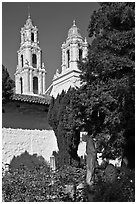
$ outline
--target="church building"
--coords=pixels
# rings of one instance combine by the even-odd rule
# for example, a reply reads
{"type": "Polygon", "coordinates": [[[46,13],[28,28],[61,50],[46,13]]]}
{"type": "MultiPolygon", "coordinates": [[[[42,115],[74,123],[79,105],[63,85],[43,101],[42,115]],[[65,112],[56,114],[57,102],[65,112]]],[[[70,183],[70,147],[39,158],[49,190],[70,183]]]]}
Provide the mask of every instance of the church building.
{"type": "Polygon", "coordinates": [[[58,147],[56,137],[53,130],[48,123],[48,110],[51,98],[51,97],[45,94],[45,83],[46,71],[43,63],[42,62],[42,52],[39,45],[38,36],[38,28],[33,25],[30,15],[28,15],[26,22],[20,33],[21,37],[20,47],[17,53],[17,68],[15,74],[15,91],[13,95],[10,100],[6,103],[2,104],[2,157],[2,161],[3,165],[13,163],[19,165],[18,161],[22,161],[25,156],[27,162],[28,158],[31,165],[33,157],[38,158],[39,156],[49,163],[52,156],[53,151],[58,151],[58,147]]]}
{"type": "Polygon", "coordinates": [[[29,15],[23,28],[22,26],[20,33],[21,33],[21,40],[20,47],[18,51],[18,61],[17,68],[15,74],[15,94],[26,95],[37,96],[41,98],[47,95],[52,96],[56,98],[58,94],[61,94],[62,90],[67,91],[71,87],[80,87],[80,77],[79,79],[80,71],[78,68],[78,61],[82,59],[86,58],[88,50],[88,44],[86,38],[85,39],[81,36],[79,28],[76,26],[75,19],[71,28],[69,29],[68,34],[66,41],[62,45],[62,59],[61,72],[57,69],[52,82],[51,86],[46,90],[45,84],[46,76],[46,71],[44,65],[42,62],[42,52],[39,45],[38,34],[38,30],[36,26],[33,26],[32,21],[30,15],[29,15]]]}
{"type": "Polygon", "coordinates": [[[74,19],[72,27],[70,28],[68,32],[68,36],[66,40],[62,45],[61,50],[62,48],[62,63],[61,67],[62,69],[60,74],[58,69],[56,70],[56,74],[54,75],[53,80],[51,86],[47,89],[46,93],[50,93],[50,96],[52,96],[56,98],[58,94],[61,94],[62,90],[67,91],[71,87],[80,87],[80,79],[79,74],[80,76],[80,71],[78,67],[78,61],[82,59],[86,58],[88,51],[88,44],[86,38],[85,39],[81,36],[79,28],[76,25],[75,21],[74,19]]]}
{"type": "Polygon", "coordinates": [[[62,68],[61,73],[57,70],[52,82],[51,86],[46,90],[45,82],[46,80],[46,72],[45,67],[43,62],[42,64],[42,51],[39,45],[38,34],[38,28],[33,25],[30,15],[28,15],[25,25],[21,29],[20,33],[21,37],[20,47],[17,53],[17,68],[15,74],[15,92],[9,102],[3,104],[2,109],[3,112],[2,117],[2,135],[3,139],[2,150],[3,158],[2,160],[3,164],[10,164],[13,159],[13,157],[17,158],[26,152],[31,155],[43,156],[44,160],[49,162],[53,159],[52,155],[53,151],[58,151],[58,146],[56,137],[54,132],[48,123],[48,110],[52,96],[56,98],[63,90],[67,91],[71,87],[80,87],[80,77],[79,79],[80,71],[78,68],[78,61],[82,59],[86,58],[88,50],[88,44],[86,40],[81,35],[79,30],[76,25],[74,20],[72,26],[68,32],[68,36],[66,40],[62,45],[62,68]]]}

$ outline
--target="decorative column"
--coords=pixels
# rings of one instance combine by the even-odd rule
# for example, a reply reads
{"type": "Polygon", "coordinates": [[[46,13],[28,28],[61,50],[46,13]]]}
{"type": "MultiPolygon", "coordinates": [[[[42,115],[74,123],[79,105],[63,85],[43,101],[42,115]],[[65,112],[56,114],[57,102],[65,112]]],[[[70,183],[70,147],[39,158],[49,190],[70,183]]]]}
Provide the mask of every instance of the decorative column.
{"type": "Polygon", "coordinates": [[[37,42],[37,30],[35,30],[34,33],[34,42],[37,42]]]}
{"type": "Polygon", "coordinates": [[[43,72],[43,94],[45,94],[45,72],[43,72]]]}
{"type": "Polygon", "coordinates": [[[86,46],[84,47],[83,48],[83,53],[82,58],[86,58],[88,53],[88,50],[86,46]]]}
{"type": "Polygon", "coordinates": [[[29,68],[27,71],[27,80],[28,90],[28,94],[30,91],[30,81],[29,68]]]}
{"type": "Polygon", "coordinates": [[[41,51],[39,50],[37,54],[37,68],[40,68],[41,66],[41,51]]]}
{"type": "Polygon", "coordinates": [[[66,72],[65,71],[66,66],[65,63],[65,51],[66,50],[62,49],[62,73],[66,72]]]}
{"type": "Polygon", "coordinates": [[[71,69],[73,70],[77,69],[78,65],[77,67],[77,56],[78,52],[77,54],[78,50],[78,45],[75,43],[74,42],[72,48],[72,52],[71,65],[71,69]]]}
{"type": "Polygon", "coordinates": [[[25,69],[24,71],[23,78],[23,82],[24,86],[23,84],[24,92],[22,93],[27,94],[29,93],[29,83],[28,85],[29,81],[29,78],[28,80],[29,76],[29,72],[28,69],[25,69]]]}
{"type": "Polygon", "coordinates": [[[33,93],[33,83],[32,74],[32,70],[30,68],[30,93],[33,93]]]}
{"type": "Polygon", "coordinates": [[[23,29],[22,27],[20,32],[21,34],[21,44],[25,43],[24,42],[24,34],[23,29]]]}
{"type": "Polygon", "coordinates": [[[19,75],[17,73],[15,76],[15,93],[17,94],[21,94],[20,80],[19,75]]]}
{"type": "Polygon", "coordinates": [[[38,93],[40,94],[44,93],[42,91],[42,72],[39,72],[38,85],[38,93]]]}
{"type": "Polygon", "coordinates": [[[77,44],[76,51],[75,55],[76,53],[76,61],[79,61],[79,48],[80,48],[77,44]]]}
{"type": "Polygon", "coordinates": [[[70,54],[70,69],[72,69],[73,57],[73,46],[74,45],[70,44],[70,50],[69,48],[70,54]]]}
{"type": "Polygon", "coordinates": [[[21,54],[22,53],[18,52],[18,67],[21,67],[21,54]]]}
{"type": "Polygon", "coordinates": [[[68,64],[66,63],[68,63],[67,58],[67,50],[65,50],[65,60],[66,70],[68,68],[68,64]]]}

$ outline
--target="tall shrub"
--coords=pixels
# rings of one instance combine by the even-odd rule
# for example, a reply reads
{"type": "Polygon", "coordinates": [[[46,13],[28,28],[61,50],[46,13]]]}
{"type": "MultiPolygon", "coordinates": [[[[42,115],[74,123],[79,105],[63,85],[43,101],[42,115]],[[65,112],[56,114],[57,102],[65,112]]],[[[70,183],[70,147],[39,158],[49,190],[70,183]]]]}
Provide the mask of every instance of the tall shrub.
{"type": "Polygon", "coordinates": [[[9,100],[10,96],[13,94],[14,82],[11,78],[8,71],[7,70],[3,64],[2,66],[2,102],[4,102],[8,100],[9,100]]]}

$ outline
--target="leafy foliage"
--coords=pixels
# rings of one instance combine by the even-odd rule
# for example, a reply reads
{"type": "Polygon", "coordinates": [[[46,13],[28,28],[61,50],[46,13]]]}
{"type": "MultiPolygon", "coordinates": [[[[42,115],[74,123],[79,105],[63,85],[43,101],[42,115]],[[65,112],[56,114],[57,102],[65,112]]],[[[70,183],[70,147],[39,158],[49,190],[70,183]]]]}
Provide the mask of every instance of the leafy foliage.
{"type": "Polygon", "coordinates": [[[88,30],[89,32],[89,37],[92,37],[92,42],[89,46],[89,50],[87,60],[82,61],[78,64],[81,71],[81,80],[83,84],[78,90],[71,90],[66,94],[62,93],[57,99],[53,99],[51,107],[49,111],[49,122],[56,134],[59,147],[59,155],[62,155],[60,161],[63,161],[63,158],[68,158],[67,163],[71,160],[72,156],[76,158],[77,156],[77,149],[79,141],[79,134],[82,129],[86,131],[96,139],[97,149],[98,152],[102,152],[104,157],[108,159],[113,159],[125,156],[128,158],[129,166],[134,168],[135,144],[135,71],[135,4],[128,2],[123,3],[121,2],[101,3],[99,10],[94,12],[91,18],[88,30]],[[74,154],[70,155],[72,151],[74,154]]]}
{"type": "Polygon", "coordinates": [[[8,72],[4,65],[2,65],[2,101],[5,102],[3,101],[9,100],[10,97],[13,93],[14,82],[10,77],[8,72]]]}
{"type": "MultiPolygon", "coordinates": [[[[35,169],[31,170],[24,167],[25,168],[20,168],[13,171],[7,172],[4,176],[2,181],[3,199],[6,202],[46,202],[50,201],[54,202],[61,201],[73,201],[74,198],[69,195],[70,194],[65,191],[66,186],[65,185],[71,184],[76,185],[80,183],[81,182],[83,182],[85,174],[85,170],[81,169],[78,169],[70,166],[68,167],[62,168],[58,171],[55,173],[52,172],[46,168],[35,169]]],[[[77,190],[77,197],[75,197],[76,201],[82,201],[83,197],[81,193],[77,190]]]]}
{"type": "Polygon", "coordinates": [[[73,107],[77,105],[74,101],[78,102],[77,99],[77,94],[74,89],[70,89],[66,95],[63,91],[61,95],[58,95],[57,99],[52,98],[52,99],[49,110],[48,116],[49,120],[49,124],[51,125],[54,131],[57,138],[58,145],[59,149],[59,153],[55,153],[57,167],[60,167],[66,164],[69,164],[77,166],[79,162],[79,159],[77,155],[77,150],[79,142],[80,137],[79,134],[79,124],[76,118],[77,116],[77,107],[73,107]]]}
{"type": "Polygon", "coordinates": [[[126,168],[122,168],[120,169],[116,179],[113,183],[110,184],[110,182],[105,180],[105,176],[103,177],[97,176],[96,179],[94,186],[93,192],[94,196],[94,201],[97,202],[134,202],[135,200],[135,174],[134,170],[131,170],[126,168]]]}
{"type": "Polygon", "coordinates": [[[88,30],[89,32],[89,37],[93,38],[92,44],[89,47],[89,51],[87,61],[81,62],[79,67],[82,71],[81,80],[85,83],[81,89],[81,103],[85,109],[85,116],[89,119],[88,124],[85,118],[84,119],[87,131],[95,137],[97,141],[99,150],[103,152],[103,156],[112,159],[123,155],[123,148],[128,148],[124,153],[132,163],[131,166],[134,166],[134,151],[135,119],[135,72],[134,74],[135,66],[135,3],[130,3],[115,2],[113,3],[100,3],[100,9],[92,14],[88,30]],[[129,148],[133,150],[132,154],[129,158],[129,148]],[[133,160],[131,161],[132,156],[133,160]]]}
{"type": "Polygon", "coordinates": [[[72,202],[90,201],[90,197],[92,196],[94,202],[126,202],[134,202],[135,198],[135,184],[134,171],[127,169],[119,169],[116,180],[110,184],[108,180],[106,182],[104,174],[100,175],[96,170],[95,182],[91,192],[87,187],[85,183],[85,169],[68,166],[64,166],[64,168],[61,168],[55,172],[53,172],[49,169],[41,166],[41,168],[31,170],[25,167],[19,168],[12,171],[6,172],[2,179],[2,189],[3,201],[6,202],[57,202],[74,201],[72,202]],[[66,188],[70,186],[76,187],[74,191],[70,191],[66,188]],[[83,188],[79,187],[79,184],[83,184],[83,188]]]}
{"type": "Polygon", "coordinates": [[[48,164],[42,156],[39,156],[36,154],[31,155],[26,151],[20,155],[15,157],[15,155],[13,158],[10,163],[10,168],[13,172],[14,169],[17,169],[24,166],[28,168],[29,169],[36,169],[42,167],[48,168],[49,165],[48,164]]]}

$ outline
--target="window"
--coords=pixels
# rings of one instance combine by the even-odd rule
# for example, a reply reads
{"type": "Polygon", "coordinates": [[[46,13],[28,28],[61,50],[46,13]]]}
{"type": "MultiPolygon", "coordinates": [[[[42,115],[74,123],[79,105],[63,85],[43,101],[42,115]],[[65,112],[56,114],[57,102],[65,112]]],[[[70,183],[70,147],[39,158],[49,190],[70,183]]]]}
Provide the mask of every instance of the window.
{"type": "Polygon", "coordinates": [[[32,65],[35,69],[37,66],[37,58],[36,54],[33,54],[32,57],[32,65]]]}
{"type": "Polygon", "coordinates": [[[21,65],[23,68],[23,55],[21,55],[21,65]]]}
{"type": "Polygon", "coordinates": [[[67,51],[67,67],[69,68],[70,55],[70,51],[68,49],[67,51]]]}
{"type": "Polygon", "coordinates": [[[79,49],[79,60],[82,60],[82,49],[79,49]]]}
{"type": "Polygon", "coordinates": [[[23,91],[23,83],[22,78],[21,76],[20,81],[21,93],[22,95],[23,91]]]}
{"type": "Polygon", "coordinates": [[[31,41],[34,42],[34,33],[32,31],[31,36],[31,41]]]}
{"type": "Polygon", "coordinates": [[[37,77],[33,77],[33,92],[34,94],[38,94],[38,78],[37,77]]]}

